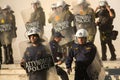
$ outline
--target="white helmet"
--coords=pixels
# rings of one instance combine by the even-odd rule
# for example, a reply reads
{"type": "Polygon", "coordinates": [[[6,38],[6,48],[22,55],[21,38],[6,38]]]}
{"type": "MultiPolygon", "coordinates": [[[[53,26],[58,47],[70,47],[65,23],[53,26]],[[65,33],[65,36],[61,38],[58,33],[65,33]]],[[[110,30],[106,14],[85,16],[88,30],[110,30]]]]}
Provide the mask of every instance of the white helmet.
{"type": "Polygon", "coordinates": [[[31,4],[32,5],[36,4],[38,9],[40,6],[41,8],[41,4],[39,0],[33,0],[31,4]]]}
{"type": "Polygon", "coordinates": [[[56,8],[57,7],[56,3],[52,3],[54,4],[51,4],[51,8],[56,8]]]}
{"type": "Polygon", "coordinates": [[[28,37],[29,36],[33,34],[38,34],[39,35],[38,31],[39,31],[37,28],[33,27],[34,28],[30,28],[27,32],[28,37]]]}
{"type": "Polygon", "coordinates": [[[58,2],[57,0],[56,7],[61,7],[59,6],[65,7],[66,3],[65,1],[61,0],[59,0],[58,2]]]}
{"type": "Polygon", "coordinates": [[[8,5],[4,5],[2,9],[4,10],[5,9],[9,9],[10,11],[11,7],[8,5]]]}
{"type": "Polygon", "coordinates": [[[32,3],[32,4],[39,3],[41,2],[38,0],[33,0],[32,3]]]}
{"type": "Polygon", "coordinates": [[[85,0],[77,0],[77,4],[81,4],[87,1],[85,0]]]}
{"type": "Polygon", "coordinates": [[[107,3],[107,1],[105,0],[100,0],[99,2],[99,6],[105,6],[107,3]]]}
{"type": "Polygon", "coordinates": [[[88,34],[87,30],[83,29],[79,29],[76,33],[75,36],[78,37],[87,37],[88,35],[88,34]]]}

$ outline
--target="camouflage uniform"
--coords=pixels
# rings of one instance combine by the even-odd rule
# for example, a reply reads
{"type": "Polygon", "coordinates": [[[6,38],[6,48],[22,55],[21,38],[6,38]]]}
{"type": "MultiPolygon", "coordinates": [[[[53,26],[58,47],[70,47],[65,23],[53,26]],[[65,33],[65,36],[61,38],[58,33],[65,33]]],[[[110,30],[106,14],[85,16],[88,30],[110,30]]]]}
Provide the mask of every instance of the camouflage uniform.
{"type": "MultiPolygon", "coordinates": [[[[89,34],[88,39],[88,41],[94,42],[94,40],[96,32],[95,19],[95,14],[93,9],[89,7],[84,11],[85,10],[81,11],[80,12],[80,8],[78,8],[77,12],[74,13],[75,17],[75,25],[77,29],[77,30],[82,28],[87,30],[89,34]]],[[[75,6],[78,7],[80,6],[75,6]]]]}

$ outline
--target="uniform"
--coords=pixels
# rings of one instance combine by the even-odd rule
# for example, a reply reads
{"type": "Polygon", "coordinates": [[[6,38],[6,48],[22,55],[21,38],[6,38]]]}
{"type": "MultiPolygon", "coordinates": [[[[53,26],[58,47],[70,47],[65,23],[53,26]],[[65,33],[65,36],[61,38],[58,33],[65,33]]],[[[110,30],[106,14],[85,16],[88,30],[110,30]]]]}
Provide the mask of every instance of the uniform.
{"type": "Polygon", "coordinates": [[[108,44],[108,46],[110,50],[111,56],[111,60],[117,59],[116,58],[115,49],[112,43],[112,38],[111,38],[113,27],[112,22],[113,24],[113,20],[115,17],[115,13],[113,9],[111,9],[111,11],[113,15],[113,17],[110,17],[109,13],[107,9],[102,10],[101,8],[97,13],[96,11],[96,17],[100,18],[99,19],[98,23],[97,23],[99,28],[100,34],[101,47],[102,51],[102,60],[107,60],[106,52],[107,48],[106,44],[108,44]]]}
{"type": "MultiPolygon", "coordinates": [[[[10,17],[12,16],[8,13],[10,12],[6,12],[6,13],[3,11],[4,16],[3,14],[1,21],[1,26],[0,24],[1,28],[1,44],[3,45],[4,51],[5,62],[3,63],[10,64],[14,63],[13,60],[13,56],[12,53],[13,55],[12,46],[12,38],[14,37],[11,37],[12,33],[13,26],[12,25],[13,17],[10,17]]],[[[6,9],[6,11],[7,11],[7,10],[6,9]]]]}
{"type": "MultiPolygon", "coordinates": [[[[66,56],[62,51],[61,46],[58,44],[59,43],[54,40],[52,40],[51,42],[50,40],[50,44],[49,42],[52,53],[55,64],[56,63],[60,61],[63,63],[65,60],[66,56]]],[[[61,80],[69,80],[67,73],[60,67],[58,66],[60,65],[56,65],[57,74],[60,76],[61,80]]]]}
{"type": "Polygon", "coordinates": [[[72,47],[69,52],[69,54],[66,60],[66,65],[67,69],[71,68],[72,64],[73,58],[75,58],[75,79],[73,80],[90,80],[90,79],[87,73],[87,69],[88,67],[92,62],[94,58],[96,53],[96,49],[95,45],[91,44],[93,43],[80,44],[82,45],[74,43],[72,46],[72,47]]]}

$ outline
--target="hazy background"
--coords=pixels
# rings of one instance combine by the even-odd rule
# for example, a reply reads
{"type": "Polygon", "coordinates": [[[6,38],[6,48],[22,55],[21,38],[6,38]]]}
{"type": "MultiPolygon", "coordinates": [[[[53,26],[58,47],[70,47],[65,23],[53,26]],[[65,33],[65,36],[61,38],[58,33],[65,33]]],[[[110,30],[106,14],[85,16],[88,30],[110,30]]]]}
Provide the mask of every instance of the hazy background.
{"type": "MultiPolygon", "coordinates": [[[[28,39],[25,36],[25,32],[26,30],[24,24],[24,20],[22,16],[22,14],[23,12],[31,9],[31,4],[32,0],[0,0],[0,6],[2,7],[6,4],[10,5],[13,11],[14,9],[15,13],[14,13],[16,17],[17,32],[17,36],[18,35],[16,39],[13,40],[13,48],[14,54],[13,52],[14,59],[16,63],[20,61],[21,58],[23,53],[22,54],[20,50],[23,48],[21,47],[20,49],[20,44],[21,45],[28,39]]],[[[39,0],[41,1],[41,5],[43,8],[45,12],[46,18],[45,34],[45,35],[48,39],[48,41],[51,34],[50,32],[51,28],[51,25],[47,23],[47,21],[51,11],[51,4],[57,0],[39,0]]],[[[110,6],[115,9],[116,14],[116,18],[114,20],[114,24],[115,28],[114,29],[119,31],[120,29],[119,25],[120,25],[120,0],[107,0],[110,6]]],[[[120,36],[119,34],[116,41],[113,41],[113,43],[116,49],[116,53],[118,58],[120,57],[120,53],[119,53],[120,51],[119,46],[120,48],[119,44],[120,46],[120,36]]],[[[98,30],[96,35],[95,42],[101,57],[101,49],[99,37],[99,32],[98,30]]],[[[100,0],[88,0],[90,3],[92,8],[95,9],[98,5],[98,1],[100,0]]],[[[76,1],[77,0],[65,0],[66,2],[67,3],[71,5],[70,10],[72,7],[72,5],[74,5],[76,1]]],[[[109,51],[108,49],[107,55],[109,55],[108,58],[110,58],[109,51]]]]}

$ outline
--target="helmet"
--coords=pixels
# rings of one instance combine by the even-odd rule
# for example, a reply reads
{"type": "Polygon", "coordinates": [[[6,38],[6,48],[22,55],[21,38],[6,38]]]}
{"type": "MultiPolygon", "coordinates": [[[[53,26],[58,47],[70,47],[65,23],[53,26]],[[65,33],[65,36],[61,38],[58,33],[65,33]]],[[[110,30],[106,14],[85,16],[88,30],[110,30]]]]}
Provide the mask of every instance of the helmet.
{"type": "Polygon", "coordinates": [[[108,4],[106,0],[100,0],[99,2],[99,6],[106,6],[104,5],[108,4]]]}
{"type": "Polygon", "coordinates": [[[2,9],[5,10],[5,9],[9,9],[10,11],[11,7],[8,5],[4,5],[2,9]]]}
{"type": "Polygon", "coordinates": [[[51,6],[51,8],[56,8],[57,7],[56,3],[53,3],[51,6]]]}
{"type": "Polygon", "coordinates": [[[31,4],[32,5],[36,4],[38,9],[40,6],[41,8],[41,4],[39,0],[33,0],[31,4]]]}
{"type": "Polygon", "coordinates": [[[99,6],[105,6],[106,5],[104,1],[100,1],[99,4],[99,6]]]}
{"type": "Polygon", "coordinates": [[[88,35],[88,34],[87,30],[83,29],[79,29],[76,33],[75,36],[78,37],[87,37],[88,35]]]}
{"type": "Polygon", "coordinates": [[[39,36],[38,29],[34,27],[32,28],[30,28],[27,32],[28,37],[29,36],[34,34],[38,34],[39,36]]]}
{"type": "Polygon", "coordinates": [[[65,1],[61,0],[56,3],[56,7],[61,7],[59,6],[65,7],[66,4],[65,1]]]}
{"type": "Polygon", "coordinates": [[[38,0],[33,0],[32,3],[32,4],[39,3],[41,2],[38,0]]]}
{"type": "Polygon", "coordinates": [[[77,4],[81,4],[87,1],[85,0],[77,0],[77,4]]]}

